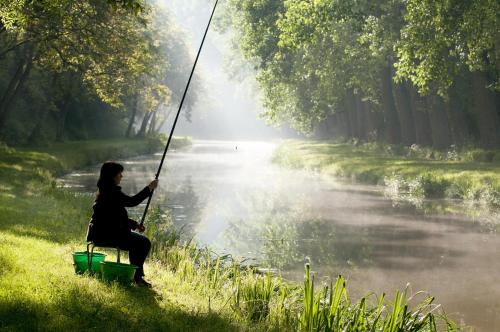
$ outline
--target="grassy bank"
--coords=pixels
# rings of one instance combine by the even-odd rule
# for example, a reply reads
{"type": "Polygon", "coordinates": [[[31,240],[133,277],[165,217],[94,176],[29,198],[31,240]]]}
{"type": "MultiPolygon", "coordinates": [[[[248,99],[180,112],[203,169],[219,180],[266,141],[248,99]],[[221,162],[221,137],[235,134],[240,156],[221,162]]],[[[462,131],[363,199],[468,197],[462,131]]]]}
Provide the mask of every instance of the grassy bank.
{"type": "MultiPolygon", "coordinates": [[[[55,187],[55,174],[96,162],[96,155],[106,159],[114,159],[152,152],[150,142],[134,141],[73,142],[35,151],[27,149],[18,150],[1,146],[0,150],[0,330],[44,330],[48,331],[97,329],[102,330],[207,330],[240,330],[239,326],[223,315],[208,312],[206,299],[196,292],[187,284],[180,281],[174,274],[154,263],[148,265],[147,271],[156,287],[152,290],[103,283],[92,277],[74,275],[71,253],[85,249],[84,237],[91,210],[93,196],[72,193],[55,187]]],[[[213,300],[211,310],[218,310],[221,304],[213,300]]]]}
{"type": "Polygon", "coordinates": [[[146,273],[154,286],[153,290],[105,283],[93,277],[75,275],[72,265],[71,252],[84,250],[84,237],[93,196],[84,194],[78,194],[55,187],[54,177],[57,173],[96,162],[95,155],[106,159],[116,159],[149,151],[148,142],[73,142],[38,151],[0,147],[0,329],[13,330],[122,330],[205,331],[280,330],[368,331],[372,329],[387,331],[436,331],[436,321],[441,330],[451,328],[434,313],[432,304],[424,303],[421,309],[415,299],[411,302],[414,311],[407,310],[409,295],[397,294],[394,302],[369,298],[351,304],[342,278],[326,287],[315,285],[308,269],[304,285],[290,284],[270,275],[259,275],[252,269],[243,267],[228,257],[218,257],[205,248],[198,248],[193,244],[181,246],[173,230],[165,227],[169,214],[153,208],[147,226],[154,243],[152,258],[146,266],[146,273]]]}
{"type": "MultiPolygon", "coordinates": [[[[55,143],[47,147],[39,147],[35,151],[31,148],[18,148],[14,156],[19,156],[20,160],[25,159],[29,159],[36,160],[40,167],[49,169],[57,175],[73,170],[80,167],[97,164],[103,161],[113,159],[119,159],[163,151],[166,138],[159,138],[135,139],[116,139],[84,141],[70,141],[62,143],[55,143]],[[51,155],[49,158],[37,157],[43,154],[51,155]]],[[[169,148],[174,149],[182,148],[192,144],[191,138],[187,137],[174,137],[169,148]]],[[[5,160],[18,163],[19,160],[5,160]]]]}
{"type": "Polygon", "coordinates": [[[300,168],[323,172],[330,175],[344,177],[365,183],[385,185],[391,194],[412,197],[439,198],[443,197],[456,198],[483,203],[489,205],[500,205],[500,152],[474,149],[438,151],[416,147],[398,147],[376,144],[361,144],[357,145],[324,141],[287,141],[278,148],[273,157],[273,161],[281,165],[294,168],[300,168]]]}

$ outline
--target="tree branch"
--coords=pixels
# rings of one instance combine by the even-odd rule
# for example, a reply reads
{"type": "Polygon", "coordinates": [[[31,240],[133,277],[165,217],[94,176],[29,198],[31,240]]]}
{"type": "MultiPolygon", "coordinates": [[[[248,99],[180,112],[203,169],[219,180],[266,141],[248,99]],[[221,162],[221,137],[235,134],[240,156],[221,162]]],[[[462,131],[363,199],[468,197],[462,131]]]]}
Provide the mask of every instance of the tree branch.
{"type": "Polygon", "coordinates": [[[21,46],[26,43],[32,41],[31,39],[26,39],[6,49],[1,51],[0,54],[0,59],[2,58],[8,53],[15,50],[17,47],[21,46]]]}

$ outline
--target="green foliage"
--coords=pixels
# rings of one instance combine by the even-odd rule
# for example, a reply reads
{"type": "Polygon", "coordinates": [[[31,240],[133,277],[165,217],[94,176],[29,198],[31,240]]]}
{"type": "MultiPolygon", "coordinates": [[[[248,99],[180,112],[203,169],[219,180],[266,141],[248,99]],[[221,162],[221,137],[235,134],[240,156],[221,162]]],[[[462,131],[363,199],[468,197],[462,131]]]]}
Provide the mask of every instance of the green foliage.
{"type": "Polygon", "coordinates": [[[386,331],[439,331],[436,321],[442,320],[445,325],[439,328],[449,331],[457,330],[457,326],[446,319],[433,314],[433,298],[429,297],[420,303],[413,311],[409,310],[409,302],[412,298],[408,298],[408,287],[401,294],[398,290],[390,307],[385,306],[385,295],[381,296],[374,306],[370,307],[367,303],[369,298],[364,297],[356,304],[351,304],[347,294],[346,282],[342,276],[338,277],[335,283],[317,292],[314,289],[315,283],[310,271],[310,266],[306,264],[306,272],[304,284],[304,302],[300,320],[300,331],[307,331],[386,331]]]}
{"type": "Polygon", "coordinates": [[[270,301],[273,294],[273,278],[269,273],[264,276],[259,276],[259,275],[243,279],[243,281],[239,278],[236,280],[237,288],[236,292],[238,297],[237,302],[239,304],[238,308],[241,314],[251,321],[263,321],[270,315],[270,301]]]}
{"type": "Polygon", "coordinates": [[[144,10],[145,5],[143,1],[141,0],[107,0],[108,2],[109,3],[117,7],[121,7],[132,11],[137,14],[142,11],[144,10]]]}
{"type": "Polygon", "coordinates": [[[500,89],[498,66],[500,56],[497,50],[499,19],[500,4],[496,1],[485,0],[469,1],[455,1],[408,1],[406,6],[405,25],[401,32],[401,40],[398,45],[398,61],[397,66],[399,78],[410,78],[415,85],[424,93],[437,88],[442,95],[446,94],[447,90],[457,78],[461,68],[466,67],[471,71],[479,71],[492,72],[494,76],[493,88],[500,89]]]}
{"type": "Polygon", "coordinates": [[[245,5],[243,1],[233,1],[234,15],[234,26],[240,31],[241,49],[245,57],[260,64],[258,80],[264,90],[266,111],[263,116],[273,123],[289,123],[296,129],[305,133],[310,133],[315,125],[324,120],[328,114],[334,113],[342,109],[348,90],[354,89],[367,100],[379,101],[379,80],[380,70],[391,50],[389,36],[393,31],[386,32],[384,24],[389,18],[371,16],[377,10],[386,10],[386,7],[374,8],[367,2],[357,2],[351,6],[335,1],[260,1],[258,12],[253,5],[245,5]]]}
{"type": "MultiPolygon", "coordinates": [[[[138,136],[143,137],[156,134],[166,120],[170,107],[179,101],[179,87],[184,85],[185,73],[191,65],[183,35],[176,27],[165,7],[136,0],[83,1],[51,0],[33,2],[21,1],[0,1],[0,139],[12,145],[45,145],[55,140],[120,137],[124,135],[131,138],[134,134],[134,125],[141,120],[138,136]]],[[[185,116],[189,118],[190,107],[196,100],[200,84],[196,76],[185,116]]]]}
{"type": "Polygon", "coordinates": [[[382,1],[270,0],[252,1],[232,0],[227,4],[229,18],[225,22],[236,29],[235,42],[243,56],[256,69],[258,83],[263,91],[264,117],[271,124],[289,126],[302,134],[325,138],[342,138],[410,145],[416,144],[438,148],[480,142],[481,146],[490,148],[498,146],[497,132],[500,125],[497,109],[498,99],[494,90],[499,91],[499,72],[498,32],[500,28],[498,1],[488,0],[464,1],[460,0],[420,1],[386,0],[382,1]]]}
{"type": "Polygon", "coordinates": [[[147,226],[147,230],[146,235],[152,240],[152,247],[151,251],[158,259],[162,258],[164,253],[172,246],[180,244],[182,229],[178,230],[173,227],[172,221],[172,217],[169,210],[165,211],[158,207],[152,207],[149,211],[146,217],[145,223],[147,226]]]}

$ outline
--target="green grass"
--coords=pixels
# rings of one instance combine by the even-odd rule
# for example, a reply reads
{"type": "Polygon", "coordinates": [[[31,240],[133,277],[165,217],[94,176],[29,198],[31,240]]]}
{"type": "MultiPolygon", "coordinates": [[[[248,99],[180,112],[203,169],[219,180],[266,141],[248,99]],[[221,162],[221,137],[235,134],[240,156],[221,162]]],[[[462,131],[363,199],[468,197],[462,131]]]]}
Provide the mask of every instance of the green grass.
{"type": "MultiPolygon", "coordinates": [[[[66,172],[84,166],[96,164],[111,159],[117,159],[156,152],[162,148],[162,142],[158,139],[114,139],[112,140],[71,141],[60,143],[55,143],[48,147],[38,149],[38,153],[46,153],[53,157],[54,160],[60,162],[59,168],[55,168],[57,172],[66,172]]],[[[29,149],[25,149],[26,153],[34,153],[29,149]]],[[[43,163],[41,166],[45,166],[43,163]]]]}
{"type": "Polygon", "coordinates": [[[445,197],[477,201],[490,205],[500,205],[500,152],[496,151],[469,150],[457,151],[436,151],[414,147],[407,148],[375,144],[356,145],[345,143],[338,143],[326,141],[286,141],[275,152],[273,161],[284,166],[319,171],[330,175],[343,177],[366,183],[386,185],[395,195],[417,196],[434,198],[445,197]]]}
{"type": "MultiPolygon", "coordinates": [[[[185,148],[183,147],[191,146],[192,144],[192,138],[188,136],[184,136],[182,137],[173,137],[171,144],[169,148],[176,149],[185,148]]],[[[165,145],[168,138],[165,136],[163,137],[162,135],[161,140],[165,145]]]]}
{"type": "Polygon", "coordinates": [[[198,248],[193,242],[180,245],[178,232],[169,227],[169,214],[154,208],[147,221],[149,235],[153,241],[153,252],[144,270],[155,287],[151,289],[103,282],[92,276],[74,274],[71,252],[85,250],[84,235],[91,211],[92,195],[78,194],[55,187],[54,175],[93,162],[96,155],[115,159],[114,150],[122,157],[149,151],[148,143],[91,141],[54,146],[43,151],[17,150],[1,146],[0,161],[2,166],[0,194],[0,330],[53,331],[73,330],[168,331],[317,331],[372,331],[421,331],[454,330],[455,326],[437,314],[430,300],[408,306],[406,293],[398,293],[393,303],[368,297],[354,303],[350,303],[342,277],[328,288],[324,286],[315,290],[314,281],[308,268],[303,286],[285,281],[269,274],[262,275],[250,267],[241,266],[228,255],[219,257],[208,248],[198,248]],[[414,322],[424,322],[424,325],[408,328],[414,322]]]}
{"type": "Polygon", "coordinates": [[[155,286],[154,290],[104,283],[93,277],[75,275],[72,263],[72,252],[85,250],[84,238],[93,199],[91,195],[78,194],[55,187],[54,175],[69,169],[96,162],[95,156],[102,156],[106,159],[122,157],[150,152],[147,141],[114,142],[92,141],[55,145],[48,149],[33,151],[28,149],[18,150],[1,146],[0,157],[1,172],[0,183],[0,330],[52,331],[73,330],[112,330],[135,331],[139,330],[206,331],[228,331],[245,329],[236,322],[232,322],[230,310],[219,309],[224,305],[216,299],[211,301],[211,311],[208,310],[208,300],[170,271],[153,262],[147,265],[146,272],[155,286]]]}

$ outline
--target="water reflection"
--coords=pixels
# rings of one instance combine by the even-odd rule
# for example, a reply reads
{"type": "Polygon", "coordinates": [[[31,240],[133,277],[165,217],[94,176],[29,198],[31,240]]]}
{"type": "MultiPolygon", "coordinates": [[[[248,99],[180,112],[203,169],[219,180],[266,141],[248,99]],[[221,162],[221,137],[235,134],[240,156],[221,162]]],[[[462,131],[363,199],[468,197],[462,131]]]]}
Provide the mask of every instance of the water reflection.
{"type": "Polygon", "coordinates": [[[308,256],[314,266],[328,266],[340,269],[347,267],[368,266],[371,260],[372,245],[368,239],[370,233],[368,229],[339,227],[338,222],[317,216],[312,219],[310,209],[304,202],[297,201],[293,204],[280,196],[266,193],[248,200],[250,202],[246,208],[250,211],[261,211],[261,213],[254,213],[251,217],[231,222],[223,233],[220,240],[224,248],[228,248],[246,258],[250,258],[268,268],[277,268],[281,270],[302,270],[304,259],[308,256]]]}
{"type": "Polygon", "coordinates": [[[192,181],[191,176],[186,176],[178,186],[173,188],[166,188],[156,199],[157,202],[164,202],[163,204],[159,204],[160,207],[172,211],[173,224],[175,228],[183,228],[183,236],[186,237],[191,238],[195,236],[195,228],[201,221],[202,213],[205,203],[198,195],[192,181]]]}
{"type": "Polygon", "coordinates": [[[286,269],[299,262],[303,261],[304,256],[298,244],[300,237],[297,224],[303,219],[303,204],[291,204],[285,199],[279,199],[278,195],[271,193],[265,193],[245,198],[245,202],[241,202],[244,213],[248,217],[230,221],[225,231],[220,234],[218,241],[222,247],[246,258],[251,258],[260,265],[272,268],[286,269]]]}

